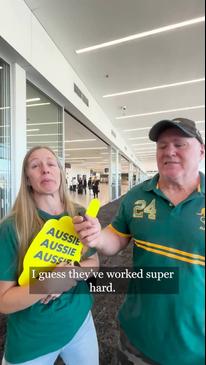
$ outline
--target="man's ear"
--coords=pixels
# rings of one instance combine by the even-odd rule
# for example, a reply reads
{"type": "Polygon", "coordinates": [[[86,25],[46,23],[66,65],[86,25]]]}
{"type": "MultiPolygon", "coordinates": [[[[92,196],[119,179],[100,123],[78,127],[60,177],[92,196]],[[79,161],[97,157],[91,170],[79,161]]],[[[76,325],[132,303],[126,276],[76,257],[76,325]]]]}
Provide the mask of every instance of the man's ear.
{"type": "Polygon", "coordinates": [[[200,150],[201,156],[201,160],[204,159],[205,155],[205,145],[203,144],[201,144],[201,149],[200,150]]]}

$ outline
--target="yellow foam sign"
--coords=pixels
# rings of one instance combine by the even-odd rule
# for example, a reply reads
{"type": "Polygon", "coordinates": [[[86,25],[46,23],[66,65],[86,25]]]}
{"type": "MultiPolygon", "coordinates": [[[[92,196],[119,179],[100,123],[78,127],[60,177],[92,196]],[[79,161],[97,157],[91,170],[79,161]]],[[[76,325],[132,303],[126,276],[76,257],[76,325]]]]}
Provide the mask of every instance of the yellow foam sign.
{"type": "MultiPolygon", "coordinates": [[[[24,258],[23,265],[23,271],[18,280],[20,287],[29,283],[30,267],[35,267],[35,271],[38,275],[38,267],[48,269],[54,267],[59,263],[63,261],[80,261],[81,259],[83,249],[83,245],[80,241],[73,225],[72,218],[68,216],[64,216],[58,220],[54,219],[48,220],[34,239],[28,249],[24,258]]],[[[97,216],[100,206],[100,201],[97,199],[92,199],[86,211],[86,215],[93,217],[97,216]]]]}

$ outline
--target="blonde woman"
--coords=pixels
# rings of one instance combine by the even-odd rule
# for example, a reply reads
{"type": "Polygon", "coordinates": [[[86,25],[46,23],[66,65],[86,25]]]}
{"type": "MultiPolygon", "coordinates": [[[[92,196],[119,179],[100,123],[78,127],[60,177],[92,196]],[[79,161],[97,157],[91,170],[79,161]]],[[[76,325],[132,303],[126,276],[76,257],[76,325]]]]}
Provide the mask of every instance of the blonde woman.
{"type": "MultiPolygon", "coordinates": [[[[29,294],[29,286],[20,287],[17,283],[18,277],[22,270],[22,262],[29,245],[48,219],[58,219],[63,216],[72,214],[71,207],[66,191],[65,177],[60,163],[54,152],[47,147],[38,146],[30,150],[26,155],[23,162],[21,186],[17,198],[9,216],[4,219],[0,226],[0,254],[1,258],[0,269],[0,312],[8,315],[8,321],[5,351],[3,365],[52,365],[59,355],[66,365],[98,365],[98,347],[95,328],[91,314],[92,300],[89,292],[85,291],[86,283],[69,281],[66,290],[59,296],[44,294],[29,294]]],[[[93,251],[89,251],[81,263],[82,267],[98,267],[99,263],[97,254],[93,251]]]]}

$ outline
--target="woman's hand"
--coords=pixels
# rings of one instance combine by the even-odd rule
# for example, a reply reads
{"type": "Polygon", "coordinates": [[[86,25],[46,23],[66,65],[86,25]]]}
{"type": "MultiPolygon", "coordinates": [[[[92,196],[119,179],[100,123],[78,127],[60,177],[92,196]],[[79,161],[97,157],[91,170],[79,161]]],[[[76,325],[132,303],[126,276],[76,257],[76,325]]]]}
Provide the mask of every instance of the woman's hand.
{"type": "MultiPolygon", "coordinates": [[[[93,271],[98,272],[99,268],[99,261],[98,254],[96,253],[84,260],[77,266],[72,264],[62,263],[57,266],[57,268],[62,267],[64,267],[66,272],[68,272],[70,268],[71,269],[75,269],[76,274],[76,284],[77,282],[78,281],[85,280],[92,276],[93,276],[93,271]]],[[[47,304],[51,301],[55,300],[61,296],[61,293],[57,294],[49,294],[45,299],[44,297],[41,301],[42,304],[47,304]]],[[[72,279],[67,279],[70,280],[72,279]]]]}
{"type": "MultiPolygon", "coordinates": [[[[40,302],[43,304],[47,304],[51,301],[55,300],[61,296],[63,292],[65,292],[69,290],[77,285],[77,281],[75,279],[68,277],[64,277],[66,278],[57,278],[59,279],[48,278],[44,279],[40,285],[42,291],[43,289],[46,294],[48,291],[48,295],[46,297],[42,298],[40,302]]],[[[71,265],[66,262],[62,262],[56,266],[52,271],[51,273],[54,272],[63,272],[67,273],[68,269],[68,267],[72,267],[71,265]]]]}
{"type": "Polygon", "coordinates": [[[47,304],[51,301],[53,301],[61,296],[61,294],[50,294],[45,298],[41,299],[40,303],[41,302],[43,304],[47,304]]]}

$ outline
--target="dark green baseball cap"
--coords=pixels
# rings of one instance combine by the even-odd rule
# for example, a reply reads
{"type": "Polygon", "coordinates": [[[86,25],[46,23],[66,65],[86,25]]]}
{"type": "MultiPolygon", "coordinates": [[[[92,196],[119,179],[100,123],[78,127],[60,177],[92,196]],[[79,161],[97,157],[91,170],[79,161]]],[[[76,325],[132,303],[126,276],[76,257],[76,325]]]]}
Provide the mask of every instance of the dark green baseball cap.
{"type": "Polygon", "coordinates": [[[149,133],[149,136],[150,140],[157,142],[158,139],[161,133],[167,129],[172,128],[177,128],[182,131],[185,136],[191,138],[195,138],[202,144],[204,144],[203,139],[199,131],[196,127],[196,126],[195,122],[189,119],[183,118],[174,118],[176,119],[168,120],[164,120],[160,121],[154,125],[151,129],[149,133]]]}

